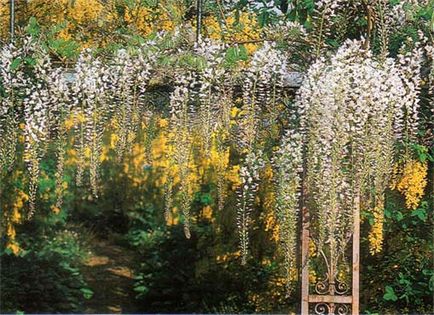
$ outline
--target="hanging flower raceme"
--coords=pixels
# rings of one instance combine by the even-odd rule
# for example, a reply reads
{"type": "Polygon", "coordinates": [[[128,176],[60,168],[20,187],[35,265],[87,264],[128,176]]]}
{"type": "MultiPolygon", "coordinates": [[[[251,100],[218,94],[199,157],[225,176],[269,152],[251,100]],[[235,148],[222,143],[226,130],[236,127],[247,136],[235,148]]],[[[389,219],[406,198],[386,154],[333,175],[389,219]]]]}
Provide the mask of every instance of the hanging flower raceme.
{"type": "Polygon", "coordinates": [[[408,209],[415,210],[419,205],[422,198],[424,194],[425,187],[427,186],[427,181],[428,165],[427,161],[422,162],[415,160],[411,160],[407,161],[404,161],[404,166],[403,166],[398,178],[396,180],[392,181],[391,188],[397,190],[402,193],[405,197],[405,204],[408,209]]]}
{"type": "Polygon", "coordinates": [[[228,142],[226,138],[228,129],[230,128],[230,115],[233,98],[233,82],[231,82],[232,77],[223,66],[224,58],[225,45],[217,41],[213,41],[209,39],[205,39],[196,44],[195,48],[195,52],[200,59],[204,61],[204,66],[199,69],[196,74],[196,78],[199,89],[197,96],[197,134],[201,137],[205,156],[208,160],[213,159],[213,153],[219,154],[220,158],[215,166],[216,170],[218,192],[218,208],[222,209],[224,204],[226,193],[226,183],[225,176],[227,164],[224,157],[229,150],[228,146],[228,142]]]}
{"type": "Polygon", "coordinates": [[[43,156],[52,137],[60,134],[60,127],[70,107],[68,88],[61,70],[52,67],[48,53],[36,42],[30,38],[24,38],[19,49],[12,44],[3,47],[1,51],[1,83],[4,92],[1,96],[1,106],[0,125],[2,146],[1,153],[1,162],[2,170],[10,168],[13,164],[19,134],[23,131],[24,151],[23,158],[29,174],[28,181],[29,191],[28,195],[29,207],[28,217],[35,213],[35,203],[38,187],[40,167],[40,161],[43,156]]]}
{"type": "Polygon", "coordinates": [[[100,158],[102,147],[102,138],[106,124],[112,112],[110,106],[109,97],[110,69],[102,64],[98,58],[92,57],[92,50],[84,50],[80,56],[76,66],[76,78],[74,82],[73,89],[74,96],[77,103],[74,109],[74,113],[76,121],[75,128],[75,134],[76,148],[78,157],[76,179],[77,185],[81,185],[83,179],[84,167],[87,157],[89,160],[90,183],[94,196],[98,196],[98,170],[100,163],[100,158]]]}
{"type": "MultiPolygon", "coordinates": [[[[311,40],[314,45],[314,53],[317,58],[325,51],[326,46],[325,39],[332,37],[332,27],[337,24],[336,18],[338,15],[338,11],[346,8],[350,3],[349,1],[337,0],[322,0],[318,1],[315,1],[314,13],[312,17],[312,23],[314,30],[313,32],[310,32],[311,40]]],[[[346,23],[343,21],[339,21],[343,24],[346,23]]]]}
{"type": "Polygon", "coordinates": [[[416,42],[412,50],[408,52],[404,52],[398,55],[398,59],[400,75],[404,83],[405,91],[405,101],[402,114],[400,118],[403,118],[397,121],[403,125],[398,127],[403,130],[403,141],[407,143],[413,142],[413,143],[417,141],[417,132],[419,128],[419,106],[420,108],[419,100],[421,77],[421,67],[424,57],[424,50],[420,42],[416,42]]]}
{"type": "MultiPolygon", "coordinates": [[[[429,95],[429,99],[431,100],[431,104],[433,103],[434,97],[434,45],[426,45],[425,49],[426,51],[427,56],[430,63],[430,70],[428,76],[428,87],[429,87],[428,91],[429,95]]],[[[431,114],[434,115],[434,107],[432,104],[431,109],[431,114]]]]}
{"type": "Polygon", "coordinates": [[[24,100],[25,140],[25,148],[24,159],[26,163],[29,174],[29,216],[33,215],[35,211],[35,203],[38,186],[40,168],[39,167],[40,160],[42,157],[44,148],[44,142],[48,135],[47,123],[49,104],[50,106],[48,89],[41,83],[37,83],[32,89],[24,100]]]}
{"type": "Polygon", "coordinates": [[[225,45],[219,42],[206,39],[196,43],[195,52],[199,58],[203,58],[204,64],[203,68],[198,70],[196,80],[199,87],[198,96],[198,111],[197,115],[198,123],[198,130],[203,140],[205,152],[208,156],[211,144],[211,135],[220,127],[226,124],[229,119],[231,102],[227,99],[232,97],[232,90],[226,87],[227,75],[226,71],[223,67],[225,45]]]}
{"type": "Polygon", "coordinates": [[[273,44],[265,42],[263,47],[254,54],[249,68],[246,72],[243,84],[243,102],[241,112],[239,140],[240,147],[247,149],[253,145],[258,135],[258,130],[263,123],[269,125],[274,122],[277,111],[276,106],[281,99],[282,93],[283,81],[287,73],[287,64],[285,56],[275,48],[273,44]],[[268,117],[261,122],[260,117],[268,117]]]}
{"type": "MultiPolygon", "coordinates": [[[[301,127],[305,137],[307,178],[306,183],[308,193],[307,200],[311,212],[317,223],[312,234],[319,252],[327,245],[331,259],[331,268],[335,271],[339,258],[343,256],[353,229],[353,215],[354,207],[359,201],[366,210],[375,211],[375,222],[382,222],[382,212],[378,211],[384,207],[384,192],[389,182],[394,160],[394,146],[398,135],[402,133],[402,124],[396,122],[402,115],[402,111],[406,105],[404,82],[400,72],[392,60],[386,60],[382,63],[377,62],[368,51],[364,51],[360,41],[347,41],[329,61],[320,59],[311,66],[300,90],[297,101],[301,118],[301,127]]],[[[376,244],[376,252],[383,236],[377,231],[370,241],[376,244]]],[[[374,227],[379,230],[378,224],[374,227]]]]}
{"type": "Polygon", "coordinates": [[[24,134],[25,138],[24,159],[26,163],[29,174],[29,216],[33,215],[35,211],[35,203],[38,187],[40,168],[40,161],[46,151],[48,142],[57,129],[58,130],[61,113],[66,110],[68,101],[67,92],[62,90],[65,86],[64,80],[61,72],[52,68],[50,59],[46,51],[40,47],[35,45],[33,53],[31,57],[34,61],[32,81],[32,85],[26,90],[26,95],[23,102],[24,106],[24,134]]]}
{"type": "MultiPolygon", "coordinates": [[[[190,213],[191,203],[193,199],[192,188],[192,184],[189,178],[191,174],[190,165],[192,157],[192,132],[195,113],[194,107],[190,103],[190,92],[189,87],[194,86],[194,80],[191,73],[177,76],[177,85],[170,96],[170,125],[174,133],[173,146],[175,149],[172,156],[168,156],[169,164],[178,166],[180,183],[179,192],[180,198],[179,202],[184,219],[184,232],[187,239],[191,237],[190,229],[191,222],[190,213]]],[[[172,179],[169,180],[166,193],[172,192],[172,179]]]]}
{"type": "Polygon", "coordinates": [[[404,2],[392,4],[392,2],[385,0],[381,0],[375,3],[375,8],[378,14],[378,20],[376,30],[379,40],[380,40],[381,58],[386,58],[388,54],[390,35],[393,31],[393,30],[404,26],[406,19],[407,15],[404,8],[405,4],[404,2]]]}
{"type": "Polygon", "coordinates": [[[129,150],[135,138],[139,126],[142,121],[143,117],[150,118],[151,114],[146,111],[146,105],[144,102],[144,94],[150,78],[150,72],[152,68],[152,62],[155,56],[152,58],[147,55],[147,45],[145,45],[134,54],[124,49],[118,51],[113,61],[114,80],[113,87],[114,92],[113,94],[115,106],[111,108],[114,113],[114,119],[117,137],[116,150],[118,158],[121,161],[127,150],[129,150]]]}
{"type": "Polygon", "coordinates": [[[259,186],[260,173],[265,164],[262,156],[263,152],[258,149],[256,153],[253,149],[246,155],[240,170],[241,185],[237,192],[238,197],[237,218],[237,223],[240,240],[241,264],[246,264],[248,256],[249,238],[249,231],[252,218],[251,217],[251,213],[254,208],[256,193],[259,186]]]}
{"type": "Polygon", "coordinates": [[[0,134],[0,173],[11,170],[16,157],[16,150],[20,128],[19,127],[21,112],[21,106],[23,94],[23,90],[30,84],[26,76],[24,66],[22,61],[33,44],[30,39],[24,39],[22,45],[17,46],[13,44],[4,45],[0,51],[0,134]]]}
{"type": "Polygon", "coordinates": [[[52,100],[51,109],[49,112],[49,120],[51,124],[50,132],[54,135],[54,140],[56,144],[56,152],[57,162],[55,175],[56,185],[55,191],[57,199],[53,209],[58,212],[61,208],[63,203],[63,197],[66,184],[64,180],[65,157],[67,142],[67,131],[66,120],[70,118],[73,102],[71,96],[71,89],[66,79],[65,73],[58,69],[52,71],[52,75],[49,76],[48,81],[49,90],[52,100]]]}
{"type": "Polygon", "coordinates": [[[284,257],[284,266],[287,292],[290,293],[293,287],[296,272],[296,257],[297,235],[299,201],[301,186],[301,176],[303,160],[302,155],[302,135],[294,128],[286,131],[279,149],[276,153],[273,162],[275,170],[276,211],[279,227],[279,238],[281,245],[281,251],[284,257]]]}

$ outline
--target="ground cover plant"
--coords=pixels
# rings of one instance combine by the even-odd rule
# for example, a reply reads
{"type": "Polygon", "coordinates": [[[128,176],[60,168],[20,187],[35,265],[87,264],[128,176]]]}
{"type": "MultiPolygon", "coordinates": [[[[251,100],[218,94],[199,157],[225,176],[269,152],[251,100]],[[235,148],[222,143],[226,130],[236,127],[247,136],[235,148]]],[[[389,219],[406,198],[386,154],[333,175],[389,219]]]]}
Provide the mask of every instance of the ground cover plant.
{"type": "Polygon", "coordinates": [[[324,281],[323,255],[331,258],[328,267],[343,284],[351,278],[350,244],[352,240],[354,207],[361,206],[361,272],[360,297],[362,313],[429,313],[433,311],[434,277],[433,244],[433,165],[434,23],[434,1],[336,1],[203,1],[202,23],[198,33],[196,1],[95,1],[16,1],[16,27],[14,39],[8,34],[9,1],[0,0],[0,100],[1,312],[172,313],[275,313],[300,311],[300,244],[301,208],[308,207],[311,216],[310,265],[309,281],[313,284],[324,281]],[[103,292],[102,280],[111,288],[103,292]]]}

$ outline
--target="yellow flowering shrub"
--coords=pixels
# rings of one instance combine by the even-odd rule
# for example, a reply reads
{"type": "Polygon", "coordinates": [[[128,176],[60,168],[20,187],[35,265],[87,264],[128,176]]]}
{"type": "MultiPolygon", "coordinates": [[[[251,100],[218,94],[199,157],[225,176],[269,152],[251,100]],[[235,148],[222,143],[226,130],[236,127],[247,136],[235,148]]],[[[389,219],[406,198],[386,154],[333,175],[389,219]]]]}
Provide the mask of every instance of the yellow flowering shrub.
{"type": "Polygon", "coordinates": [[[33,0],[28,3],[26,11],[28,15],[36,18],[39,24],[48,27],[56,25],[60,23],[65,23],[64,28],[58,33],[58,38],[66,40],[73,39],[81,43],[83,47],[87,47],[99,44],[96,35],[101,29],[105,28],[110,21],[114,18],[113,14],[98,0],[77,0],[73,1],[65,0],[33,0]],[[96,20],[97,25],[94,24],[96,20]]]}
{"type": "Polygon", "coordinates": [[[391,185],[391,189],[397,190],[404,195],[405,199],[406,206],[408,209],[415,210],[418,206],[424,194],[424,190],[427,184],[427,179],[428,163],[415,160],[411,160],[406,162],[397,179],[394,180],[391,185]]]}
{"type": "MultiPolygon", "coordinates": [[[[148,7],[140,0],[131,1],[115,0],[104,1],[98,0],[33,0],[28,2],[20,1],[16,3],[16,23],[26,25],[30,17],[34,17],[40,25],[49,28],[64,23],[63,27],[58,31],[57,38],[65,40],[74,40],[80,43],[82,48],[94,46],[104,46],[118,27],[124,25],[141,36],[146,36],[155,31],[172,31],[176,25],[181,23],[181,18],[186,10],[184,5],[181,1],[167,0],[163,1],[156,7],[148,7]],[[118,10],[121,6],[125,10],[118,10]]],[[[0,36],[6,38],[9,33],[9,0],[0,0],[0,36]]]]}
{"type": "Polygon", "coordinates": [[[243,43],[249,55],[253,54],[257,50],[258,46],[254,42],[260,38],[259,27],[255,14],[246,12],[241,12],[238,22],[233,14],[229,14],[223,21],[214,15],[209,16],[204,19],[204,24],[206,35],[212,39],[225,41],[226,42],[243,43]]]}
{"type": "Polygon", "coordinates": [[[264,198],[263,204],[265,211],[265,216],[264,220],[265,226],[265,231],[269,233],[270,240],[275,243],[279,243],[279,225],[276,217],[275,208],[275,193],[272,188],[273,169],[272,169],[271,165],[267,165],[264,172],[264,188],[265,190],[263,200],[264,198]]]}
{"type": "Polygon", "coordinates": [[[204,219],[206,219],[210,221],[213,221],[213,212],[212,208],[208,205],[206,205],[206,206],[202,208],[201,215],[204,219]]]}
{"type": "Polygon", "coordinates": [[[235,259],[238,259],[241,255],[240,251],[239,250],[232,252],[228,252],[224,254],[222,254],[216,255],[216,262],[219,263],[225,263],[235,259]]]}
{"type": "Polygon", "coordinates": [[[369,244],[369,248],[371,255],[381,252],[382,248],[383,240],[383,233],[384,213],[383,215],[384,207],[384,203],[379,201],[372,211],[374,218],[374,222],[372,226],[368,236],[369,244]]]}
{"type": "MultiPolygon", "coordinates": [[[[3,210],[3,219],[5,227],[6,244],[6,248],[10,250],[15,256],[19,253],[21,249],[16,239],[16,232],[15,225],[21,223],[23,219],[23,211],[25,204],[29,198],[27,194],[23,191],[19,189],[15,189],[14,197],[11,204],[5,203],[3,210]]],[[[18,176],[16,171],[14,176],[18,176]]]]}
{"type": "Polygon", "coordinates": [[[178,209],[177,207],[173,207],[172,210],[165,219],[166,219],[166,225],[169,226],[173,226],[179,224],[179,214],[178,209]]]}
{"type": "MultiPolygon", "coordinates": [[[[134,29],[139,35],[145,36],[155,31],[169,31],[174,30],[175,24],[168,12],[169,11],[164,10],[161,8],[149,8],[142,5],[140,1],[136,1],[131,5],[126,5],[125,11],[124,20],[129,27],[134,29]]],[[[181,6],[177,9],[181,12],[181,6]]]]}

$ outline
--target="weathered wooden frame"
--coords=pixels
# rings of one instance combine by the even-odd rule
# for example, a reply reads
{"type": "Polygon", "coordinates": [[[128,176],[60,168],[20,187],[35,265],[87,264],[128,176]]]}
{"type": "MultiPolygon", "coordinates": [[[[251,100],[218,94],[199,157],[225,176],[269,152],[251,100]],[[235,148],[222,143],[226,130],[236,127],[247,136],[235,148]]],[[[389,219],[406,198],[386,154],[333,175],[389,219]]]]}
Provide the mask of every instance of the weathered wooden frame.
{"type": "Polygon", "coordinates": [[[310,221],[309,212],[306,207],[302,207],[302,222],[301,251],[301,263],[302,273],[301,278],[302,282],[301,287],[301,315],[309,315],[309,308],[310,304],[314,304],[322,303],[330,306],[329,311],[330,314],[334,314],[334,308],[335,304],[350,304],[351,306],[350,314],[359,314],[359,282],[360,260],[360,200],[358,196],[355,199],[353,214],[353,221],[352,250],[352,278],[351,295],[336,295],[332,294],[326,295],[310,294],[309,289],[310,285],[309,280],[309,261],[310,221]]]}

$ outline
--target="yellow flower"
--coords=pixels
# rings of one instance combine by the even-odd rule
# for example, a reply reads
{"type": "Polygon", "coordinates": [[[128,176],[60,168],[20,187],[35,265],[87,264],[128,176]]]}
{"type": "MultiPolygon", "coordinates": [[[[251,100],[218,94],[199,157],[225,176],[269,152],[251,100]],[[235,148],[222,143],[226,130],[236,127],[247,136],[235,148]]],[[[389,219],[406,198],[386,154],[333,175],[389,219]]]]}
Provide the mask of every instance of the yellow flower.
{"type": "Polygon", "coordinates": [[[109,155],[108,157],[109,148],[107,146],[103,146],[102,149],[101,154],[99,158],[100,161],[102,162],[108,160],[109,155]]]}
{"type": "Polygon", "coordinates": [[[119,141],[119,137],[116,133],[112,133],[110,136],[110,148],[113,149],[115,148],[118,141],[119,141]]]}
{"type": "Polygon", "coordinates": [[[70,130],[74,125],[75,124],[74,117],[75,116],[71,115],[66,119],[65,118],[64,125],[66,129],[66,130],[70,130]]]}
{"type": "Polygon", "coordinates": [[[316,257],[316,246],[312,239],[309,242],[309,257],[316,257]]]}
{"type": "Polygon", "coordinates": [[[213,213],[212,208],[208,205],[204,207],[203,206],[202,213],[202,217],[206,219],[211,220],[213,219],[213,213]]]}
{"type": "Polygon", "coordinates": [[[9,239],[14,240],[16,236],[16,232],[15,227],[11,224],[9,223],[7,226],[6,230],[6,234],[9,239]]]}
{"type": "Polygon", "coordinates": [[[6,247],[7,248],[11,250],[14,255],[17,255],[20,251],[21,250],[19,246],[16,242],[7,242],[6,247]]]}
{"type": "Polygon", "coordinates": [[[231,110],[231,117],[233,118],[237,117],[240,111],[240,109],[236,107],[232,107],[231,110]]]}
{"type": "Polygon", "coordinates": [[[22,216],[20,212],[17,210],[19,209],[13,208],[11,217],[11,221],[15,223],[17,223],[21,221],[22,216]]]}
{"type": "Polygon", "coordinates": [[[174,207],[171,212],[170,211],[166,217],[166,224],[169,226],[177,225],[179,222],[179,218],[178,211],[176,207],[174,207]]]}
{"type": "Polygon", "coordinates": [[[267,232],[271,231],[270,240],[276,243],[279,242],[279,226],[276,219],[273,211],[268,211],[265,218],[265,231],[267,232]]]}
{"type": "Polygon", "coordinates": [[[228,172],[226,176],[227,179],[231,182],[232,182],[232,189],[234,190],[238,188],[241,184],[241,179],[239,174],[240,170],[240,166],[238,165],[234,165],[228,172]]]}
{"type": "Polygon", "coordinates": [[[316,283],[317,279],[317,276],[315,270],[311,269],[309,271],[309,283],[316,283]]]}
{"type": "Polygon", "coordinates": [[[384,219],[383,210],[384,206],[382,200],[372,209],[372,213],[374,217],[374,223],[371,227],[368,237],[369,243],[369,247],[371,255],[381,252],[382,248],[383,238],[383,227],[384,219]]]}
{"type": "Polygon", "coordinates": [[[65,161],[65,165],[69,166],[74,165],[76,165],[78,161],[77,155],[77,151],[74,149],[68,149],[67,152],[67,157],[65,161]]]}
{"type": "Polygon", "coordinates": [[[52,204],[51,209],[55,214],[59,214],[61,210],[59,207],[53,205],[52,204]]]}
{"type": "Polygon", "coordinates": [[[167,119],[165,119],[161,118],[158,123],[158,124],[160,128],[163,128],[167,127],[169,123],[167,119]]]}
{"type": "Polygon", "coordinates": [[[427,184],[427,174],[428,166],[427,162],[422,162],[414,160],[409,160],[411,161],[406,162],[402,171],[401,177],[391,183],[391,189],[395,189],[402,193],[405,197],[406,205],[407,208],[413,210],[417,208],[424,194],[424,190],[427,184]]]}
{"type": "MultiPolygon", "coordinates": [[[[204,23],[208,37],[215,40],[221,40],[229,42],[236,42],[240,43],[254,41],[260,38],[259,26],[255,14],[248,12],[242,12],[239,16],[238,22],[233,15],[228,15],[224,21],[219,21],[216,16],[209,16],[204,19],[204,23]]],[[[259,45],[252,43],[245,43],[244,45],[249,55],[253,54],[257,49],[259,45]]]]}
{"type": "Polygon", "coordinates": [[[84,149],[84,155],[86,158],[90,158],[92,152],[90,148],[91,147],[86,146],[84,149]]]}
{"type": "Polygon", "coordinates": [[[75,116],[76,121],[80,123],[86,122],[86,118],[83,113],[77,113],[75,116]]]}

